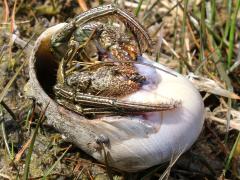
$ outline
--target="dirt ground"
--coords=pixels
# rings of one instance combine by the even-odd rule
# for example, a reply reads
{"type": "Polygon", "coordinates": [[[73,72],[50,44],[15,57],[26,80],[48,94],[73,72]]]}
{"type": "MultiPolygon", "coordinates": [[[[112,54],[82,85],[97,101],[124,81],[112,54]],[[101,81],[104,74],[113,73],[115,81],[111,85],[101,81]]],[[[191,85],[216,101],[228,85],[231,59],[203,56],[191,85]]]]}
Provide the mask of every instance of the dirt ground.
{"type": "Polygon", "coordinates": [[[29,78],[28,69],[29,52],[27,47],[21,47],[21,42],[16,42],[15,35],[19,39],[32,45],[40,34],[46,29],[58,23],[68,21],[75,16],[86,10],[99,5],[108,3],[112,1],[64,0],[57,1],[53,0],[2,0],[0,4],[0,14],[2,15],[0,25],[0,121],[1,125],[0,142],[0,179],[129,179],[240,179],[240,101],[240,47],[240,15],[239,10],[240,0],[227,1],[223,0],[178,0],[161,0],[129,1],[125,0],[113,1],[120,7],[132,12],[147,30],[152,38],[155,46],[151,51],[151,56],[161,63],[186,76],[191,72],[198,76],[200,80],[194,83],[201,93],[204,100],[206,115],[203,129],[196,143],[173,164],[166,163],[135,173],[128,173],[107,167],[101,164],[72,144],[64,141],[60,133],[44,122],[40,125],[34,144],[31,157],[29,155],[32,140],[42,112],[35,100],[25,96],[24,87],[29,78]],[[26,169],[30,157],[31,159],[28,173],[26,169]]]}

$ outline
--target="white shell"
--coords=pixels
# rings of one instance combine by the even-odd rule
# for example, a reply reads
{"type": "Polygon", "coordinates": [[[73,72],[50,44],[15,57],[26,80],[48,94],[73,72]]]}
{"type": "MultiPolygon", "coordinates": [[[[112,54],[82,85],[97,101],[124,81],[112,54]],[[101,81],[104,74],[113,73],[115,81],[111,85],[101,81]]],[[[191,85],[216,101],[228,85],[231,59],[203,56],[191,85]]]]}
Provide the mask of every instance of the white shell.
{"type": "MultiPolygon", "coordinates": [[[[144,61],[150,63],[175,75],[175,76],[160,70],[154,70],[159,80],[155,91],[150,93],[146,91],[138,92],[141,101],[145,100],[150,101],[157,101],[167,99],[170,103],[169,99],[177,100],[181,101],[181,106],[175,110],[171,111],[149,113],[145,116],[127,117],[113,116],[115,117],[105,117],[95,120],[88,120],[80,116],[65,109],[54,102],[44,91],[37,78],[36,71],[36,62],[43,61],[41,55],[35,55],[38,53],[47,50],[38,50],[42,42],[49,41],[49,37],[65,24],[59,24],[46,30],[37,40],[31,56],[29,65],[30,71],[30,81],[29,79],[27,94],[36,98],[39,103],[45,106],[50,102],[46,114],[48,118],[48,123],[52,125],[59,131],[65,135],[67,139],[76,145],[99,161],[105,163],[103,151],[99,149],[96,139],[100,136],[108,137],[110,141],[110,146],[104,146],[106,151],[109,152],[108,163],[111,166],[126,171],[138,171],[170,160],[175,153],[181,151],[186,151],[192,145],[199,135],[203,125],[204,117],[204,108],[202,99],[199,93],[191,83],[181,75],[155,62],[143,58],[144,61]]],[[[134,96],[128,97],[136,100],[134,96]]]]}

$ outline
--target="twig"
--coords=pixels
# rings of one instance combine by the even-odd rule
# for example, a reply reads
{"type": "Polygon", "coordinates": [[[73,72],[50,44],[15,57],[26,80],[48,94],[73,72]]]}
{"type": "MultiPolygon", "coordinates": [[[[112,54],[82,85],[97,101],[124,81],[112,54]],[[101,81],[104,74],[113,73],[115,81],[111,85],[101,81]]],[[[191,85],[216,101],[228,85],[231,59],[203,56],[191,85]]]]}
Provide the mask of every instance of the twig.
{"type": "Polygon", "coordinates": [[[13,34],[12,37],[13,35],[13,41],[16,45],[20,46],[27,55],[30,56],[31,52],[33,48],[33,46],[29,44],[31,40],[32,40],[35,35],[35,34],[32,36],[31,37],[28,41],[25,41],[17,36],[18,35],[13,34]]]}
{"type": "Polygon", "coordinates": [[[1,103],[1,104],[8,112],[16,122],[18,125],[19,120],[14,113],[3,100],[1,103]]]}
{"type": "Polygon", "coordinates": [[[22,147],[16,155],[14,161],[14,163],[18,163],[22,156],[22,155],[28,147],[32,140],[31,137],[22,147]]]}
{"type": "Polygon", "coordinates": [[[4,0],[4,11],[5,9],[4,18],[4,19],[5,24],[8,20],[9,14],[9,9],[7,1],[8,0],[4,0]]]}
{"type": "Polygon", "coordinates": [[[11,33],[15,32],[14,31],[15,19],[15,14],[16,8],[17,0],[15,0],[14,3],[14,5],[11,16],[11,33]]]}
{"type": "Polygon", "coordinates": [[[88,8],[85,1],[83,0],[77,0],[80,7],[83,11],[87,11],[88,9],[88,8]]]}
{"type": "MultiPolygon", "coordinates": [[[[21,21],[17,21],[17,23],[15,20],[15,24],[19,25],[20,24],[29,24],[32,22],[29,20],[25,20],[21,21]]],[[[7,26],[12,24],[8,22],[2,22],[1,24],[0,22],[0,26],[7,26]]]]}

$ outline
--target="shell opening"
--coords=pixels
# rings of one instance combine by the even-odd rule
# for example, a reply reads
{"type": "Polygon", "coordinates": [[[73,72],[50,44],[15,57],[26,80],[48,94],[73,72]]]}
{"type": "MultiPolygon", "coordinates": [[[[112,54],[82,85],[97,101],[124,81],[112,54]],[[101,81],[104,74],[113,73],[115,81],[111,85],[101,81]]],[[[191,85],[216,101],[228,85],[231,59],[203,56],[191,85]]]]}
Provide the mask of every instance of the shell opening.
{"type": "Polygon", "coordinates": [[[36,60],[34,66],[35,66],[37,78],[41,86],[48,95],[52,98],[54,97],[53,88],[56,82],[56,77],[58,65],[58,63],[53,56],[49,50],[44,49],[48,47],[47,45],[46,47],[46,42],[42,41],[35,55],[36,60]]]}

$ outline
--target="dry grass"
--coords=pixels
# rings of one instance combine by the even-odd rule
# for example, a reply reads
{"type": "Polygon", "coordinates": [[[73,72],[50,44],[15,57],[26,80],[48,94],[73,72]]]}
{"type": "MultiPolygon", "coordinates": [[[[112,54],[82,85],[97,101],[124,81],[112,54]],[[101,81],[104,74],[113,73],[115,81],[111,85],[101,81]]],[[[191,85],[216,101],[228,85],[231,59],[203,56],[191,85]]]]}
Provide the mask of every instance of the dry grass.
{"type": "Polygon", "coordinates": [[[30,46],[41,32],[48,27],[66,20],[87,9],[111,1],[94,1],[80,0],[76,1],[64,0],[60,3],[54,0],[36,1],[4,1],[0,2],[0,14],[2,14],[2,20],[0,24],[0,100],[2,104],[0,108],[0,122],[2,128],[0,138],[0,179],[28,179],[42,179],[55,179],[59,177],[71,179],[106,179],[112,176],[113,179],[161,179],[165,178],[174,179],[207,179],[226,178],[231,179],[240,178],[240,114],[239,110],[240,78],[240,15],[239,10],[240,0],[229,1],[225,0],[184,0],[180,1],[168,0],[159,0],[131,1],[116,1],[120,6],[136,14],[142,24],[147,28],[155,43],[152,54],[157,61],[186,75],[193,73],[190,77],[202,93],[206,109],[206,119],[204,128],[200,137],[193,147],[179,158],[180,152],[174,156],[169,166],[160,165],[141,172],[130,174],[107,168],[103,165],[99,164],[77,148],[66,143],[59,134],[42,122],[43,117],[37,104],[24,96],[23,88],[28,79],[27,55],[22,52],[22,48],[14,44],[14,38],[9,34],[15,34],[21,40],[30,41],[30,46]]]}

